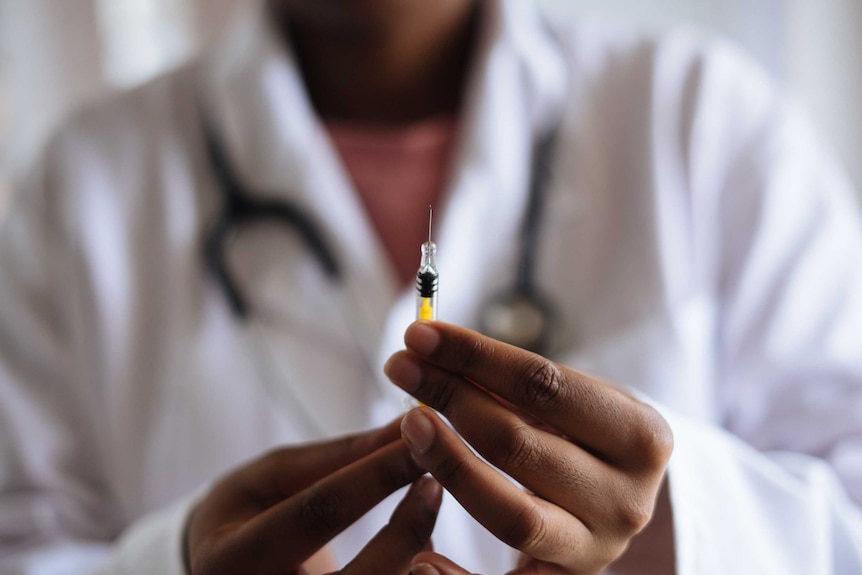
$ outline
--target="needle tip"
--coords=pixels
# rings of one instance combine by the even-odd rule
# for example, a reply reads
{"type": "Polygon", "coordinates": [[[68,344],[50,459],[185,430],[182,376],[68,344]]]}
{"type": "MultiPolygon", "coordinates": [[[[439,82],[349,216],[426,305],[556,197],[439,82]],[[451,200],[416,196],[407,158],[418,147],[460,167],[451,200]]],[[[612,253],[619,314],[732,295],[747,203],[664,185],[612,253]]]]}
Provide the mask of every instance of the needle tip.
{"type": "Polygon", "coordinates": [[[433,221],[433,209],[431,205],[429,205],[429,222],[428,239],[428,243],[431,243],[432,219],[433,221]]]}

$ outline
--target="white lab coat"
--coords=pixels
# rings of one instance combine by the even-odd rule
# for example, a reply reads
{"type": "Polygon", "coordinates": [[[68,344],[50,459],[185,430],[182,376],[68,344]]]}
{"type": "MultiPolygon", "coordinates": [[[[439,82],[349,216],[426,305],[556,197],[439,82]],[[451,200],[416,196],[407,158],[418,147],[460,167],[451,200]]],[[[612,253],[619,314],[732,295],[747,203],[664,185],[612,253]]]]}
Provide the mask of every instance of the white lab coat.
{"type": "MultiPolygon", "coordinates": [[[[684,32],[656,39],[555,23],[553,40],[528,2],[489,1],[480,57],[472,75],[453,178],[438,214],[441,319],[475,328],[481,303],[510,283],[525,200],[531,143],[562,111],[564,126],[553,163],[554,177],[542,218],[538,281],[563,318],[554,359],[628,387],[664,411],[677,442],[669,470],[678,574],[862,574],[862,233],[849,182],[796,111],[731,47],[684,32]]],[[[210,481],[269,448],[370,428],[402,412],[401,395],[381,376],[382,361],[398,348],[413,314],[413,290],[402,288],[307,99],[295,65],[254,4],[216,51],[186,68],[75,117],[47,149],[41,168],[4,223],[0,253],[0,573],[180,573],[181,531],[188,509],[210,481]],[[253,308],[253,328],[235,319],[202,261],[202,240],[221,206],[201,146],[199,109],[202,101],[225,138],[233,161],[254,193],[288,198],[308,211],[346,267],[342,285],[330,285],[315,259],[292,232],[264,224],[241,234],[230,250],[231,267],[253,308]]],[[[513,556],[447,498],[435,534],[436,548],[471,569],[494,575],[510,568],[513,556]]],[[[333,543],[345,561],[382,525],[395,502],[391,499],[333,543]]]]}

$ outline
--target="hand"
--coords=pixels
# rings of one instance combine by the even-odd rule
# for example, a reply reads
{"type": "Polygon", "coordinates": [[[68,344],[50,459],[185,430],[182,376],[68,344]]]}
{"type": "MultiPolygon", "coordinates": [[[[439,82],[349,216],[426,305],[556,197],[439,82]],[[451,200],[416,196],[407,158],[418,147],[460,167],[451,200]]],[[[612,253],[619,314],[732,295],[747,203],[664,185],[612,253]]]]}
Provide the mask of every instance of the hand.
{"type": "MultiPolygon", "coordinates": [[[[513,573],[599,573],[624,551],[630,539],[648,523],[672,448],[672,435],[666,422],[656,411],[621,390],[517,348],[490,339],[469,330],[437,322],[417,322],[404,335],[408,350],[393,355],[385,369],[391,380],[420,401],[444,414],[465,440],[494,467],[485,463],[428,407],[412,410],[402,421],[402,432],[418,463],[430,472],[478,521],[503,542],[521,551],[526,557],[513,573]],[[528,489],[524,492],[496,470],[501,470],[528,489]]],[[[433,564],[443,573],[467,573],[439,555],[424,554],[418,560],[433,564]]]]}
{"type": "Polygon", "coordinates": [[[378,431],[319,444],[278,450],[234,472],[219,482],[193,512],[187,528],[186,555],[190,573],[212,575],[243,573],[308,575],[311,564],[306,562],[316,554],[334,537],[394,491],[412,482],[413,486],[394,512],[390,521],[341,573],[348,574],[383,573],[391,574],[406,573],[414,555],[428,548],[442,494],[440,486],[430,478],[417,479],[425,472],[412,460],[409,450],[399,436],[397,421],[378,431]]]}

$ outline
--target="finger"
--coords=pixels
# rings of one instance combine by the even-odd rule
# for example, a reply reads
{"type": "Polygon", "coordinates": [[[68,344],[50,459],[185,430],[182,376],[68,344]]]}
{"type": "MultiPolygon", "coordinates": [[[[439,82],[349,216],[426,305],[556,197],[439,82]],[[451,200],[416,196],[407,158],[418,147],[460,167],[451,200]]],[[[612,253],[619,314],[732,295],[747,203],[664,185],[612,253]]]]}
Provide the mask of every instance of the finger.
{"type": "MultiPolygon", "coordinates": [[[[662,467],[670,453],[670,431],[663,419],[650,407],[636,400],[621,390],[583,374],[558,365],[540,356],[492,339],[467,329],[439,322],[418,322],[409,327],[404,337],[408,348],[428,362],[454,374],[464,377],[541,419],[601,457],[622,465],[639,464],[662,467]]],[[[403,388],[422,383],[418,377],[412,382],[404,381],[403,388]]]]}
{"type": "Polygon", "coordinates": [[[386,445],[400,439],[400,417],[383,427],[361,433],[308,445],[278,449],[262,457],[244,469],[238,479],[242,487],[241,492],[254,494],[258,512],[273,505],[342,468],[368,455],[386,445]]]}
{"type": "Polygon", "coordinates": [[[396,490],[412,482],[424,473],[413,460],[406,445],[399,440],[345,467],[266,511],[253,519],[237,533],[232,545],[231,557],[236,565],[259,565],[260,573],[283,572],[286,566],[298,566],[325,544],[396,490]]]}
{"type": "Polygon", "coordinates": [[[474,518],[500,540],[510,546],[539,559],[556,562],[571,561],[572,556],[583,556],[592,537],[585,525],[578,519],[554,504],[525,492],[477,457],[449,427],[430,408],[419,408],[411,411],[403,420],[402,432],[417,462],[431,473],[444,488],[451,493],[474,518]]]}
{"type": "Polygon", "coordinates": [[[382,428],[359,434],[311,445],[278,449],[241,468],[220,481],[207,496],[205,505],[198,505],[193,512],[189,536],[196,539],[199,534],[208,532],[208,527],[228,524],[238,527],[286,498],[339,469],[394,441],[400,441],[400,418],[382,428]]]}
{"type": "Polygon", "coordinates": [[[399,364],[407,363],[422,371],[422,383],[414,392],[415,397],[427,405],[444,414],[461,436],[490,463],[516,480],[536,495],[561,507],[576,516],[592,531],[599,523],[606,527],[609,511],[621,507],[616,500],[627,480],[625,474],[562,437],[533,427],[489,395],[461,378],[434,366],[417,364],[410,351],[394,358],[393,375],[410,368],[399,364]]]}
{"type": "Polygon", "coordinates": [[[428,547],[442,498],[442,489],[435,480],[425,477],[416,481],[394,512],[389,523],[385,526],[343,571],[344,575],[356,574],[361,575],[374,573],[387,574],[406,573],[413,557],[428,547]]]}
{"type": "Polygon", "coordinates": [[[472,575],[468,571],[444,556],[436,553],[421,553],[414,558],[410,571],[410,575],[472,575]]]}
{"type": "Polygon", "coordinates": [[[299,569],[297,575],[317,575],[334,572],[339,569],[339,565],[332,553],[329,547],[324,547],[304,563],[299,569]]]}

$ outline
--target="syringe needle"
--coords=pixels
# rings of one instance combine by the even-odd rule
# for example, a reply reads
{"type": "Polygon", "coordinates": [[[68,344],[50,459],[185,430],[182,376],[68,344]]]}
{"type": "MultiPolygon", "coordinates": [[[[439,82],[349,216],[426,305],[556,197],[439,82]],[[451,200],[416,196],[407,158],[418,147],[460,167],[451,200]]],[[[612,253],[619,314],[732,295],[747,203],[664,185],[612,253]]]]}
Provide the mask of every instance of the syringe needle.
{"type": "Polygon", "coordinates": [[[429,220],[428,239],[428,243],[431,243],[432,231],[433,209],[431,205],[429,205],[429,220]]]}

